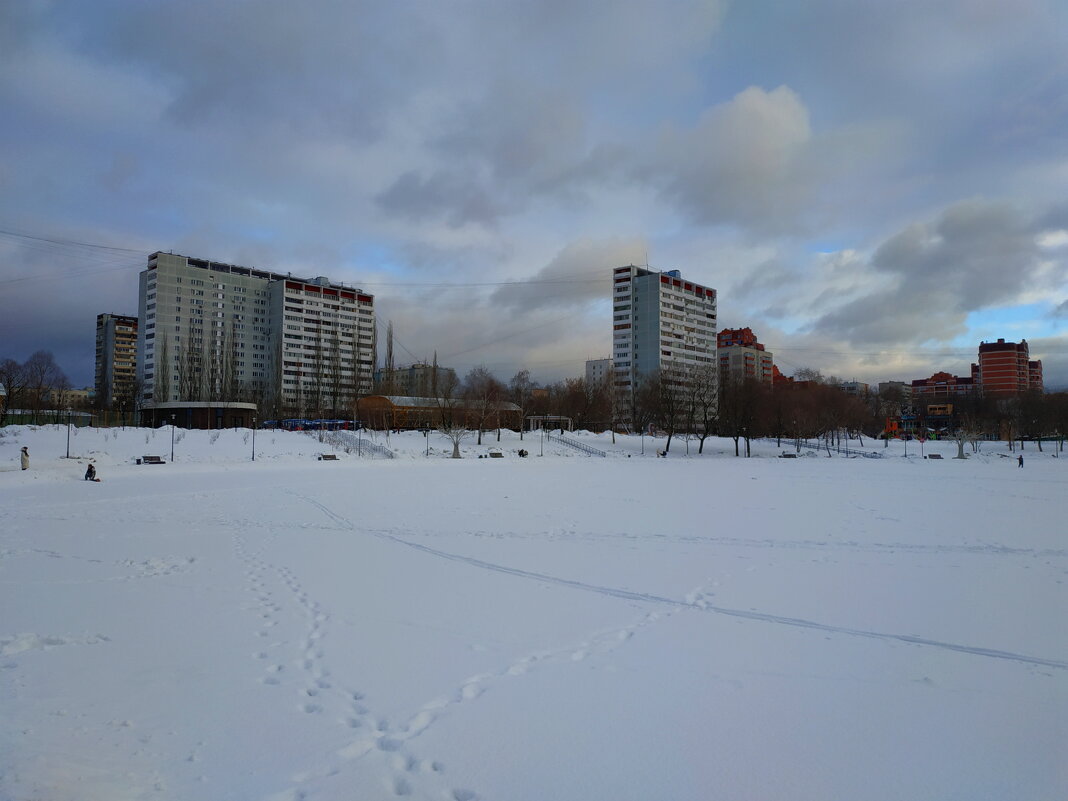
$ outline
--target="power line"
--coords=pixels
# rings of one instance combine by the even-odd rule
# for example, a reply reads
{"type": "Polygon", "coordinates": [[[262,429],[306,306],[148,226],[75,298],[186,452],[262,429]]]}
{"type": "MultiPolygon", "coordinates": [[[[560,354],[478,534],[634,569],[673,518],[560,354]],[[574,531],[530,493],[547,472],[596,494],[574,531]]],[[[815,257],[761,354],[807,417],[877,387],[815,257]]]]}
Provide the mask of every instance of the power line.
{"type": "Polygon", "coordinates": [[[143,255],[143,250],[113,246],[82,242],[74,240],[69,240],[31,235],[4,229],[0,229],[0,234],[8,237],[20,239],[30,240],[64,246],[76,246],[102,250],[132,253],[143,255]]]}

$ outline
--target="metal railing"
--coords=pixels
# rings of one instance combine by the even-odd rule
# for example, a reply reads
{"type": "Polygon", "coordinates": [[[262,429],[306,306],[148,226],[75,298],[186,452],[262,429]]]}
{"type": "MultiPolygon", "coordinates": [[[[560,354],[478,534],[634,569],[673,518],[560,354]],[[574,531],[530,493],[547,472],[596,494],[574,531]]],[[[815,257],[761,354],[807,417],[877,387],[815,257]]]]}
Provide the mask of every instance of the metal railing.
{"type": "Polygon", "coordinates": [[[580,442],[568,438],[561,435],[555,435],[551,434],[546,431],[545,436],[551,441],[558,442],[567,446],[578,450],[592,456],[602,457],[606,457],[606,452],[580,442]]]}
{"type": "Polygon", "coordinates": [[[361,431],[355,432],[351,431],[339,430],[337,431],[310,431],[305,433],[348,453],[363,457],[391,459],[395,458],[394,452],[384,446],[374,442],[361,431]]]}

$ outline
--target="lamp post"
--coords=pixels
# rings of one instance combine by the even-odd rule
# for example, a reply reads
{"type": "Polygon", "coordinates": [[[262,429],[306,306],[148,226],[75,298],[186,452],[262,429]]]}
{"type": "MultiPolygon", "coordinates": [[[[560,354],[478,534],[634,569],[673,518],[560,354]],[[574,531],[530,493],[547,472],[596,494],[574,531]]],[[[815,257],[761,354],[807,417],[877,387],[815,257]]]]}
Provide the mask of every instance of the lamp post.
{"type": "Polygon", "coordinates": [[[122,402],[121,406],[122,420],[122,429],[125,430],[125,421],[126,423],[125,414],[125,409],[126,403],[122,402]]]}
{"type": "Polygon", "coordinates": [[[540,456],[544,456],[544,438],[545,432],[544,425],[544,421],[542,421],[541,428],[541,437],[540,456]]]}
{"type": "Polygon", "coordinates": [[[255,439],[257,423],[257,417],[253,415],[252,438],[252,461],[255,461],[255,439]]]}
{"type": "Polygon", "coordinates": [[[71,416],[71,410],[68,405],[67,411],[68,415],[67,426],[67,439],[66,458],[70,459],[70,438],[71,416]]]}
{"type": "Polygon", "coordinates": [[[175,426],[175,421],[176,415],[172,413],[171,418],[171,424],[172,428],[171,435],[171,460],[173,463],[174,457],[174,448],[175,426]]]}

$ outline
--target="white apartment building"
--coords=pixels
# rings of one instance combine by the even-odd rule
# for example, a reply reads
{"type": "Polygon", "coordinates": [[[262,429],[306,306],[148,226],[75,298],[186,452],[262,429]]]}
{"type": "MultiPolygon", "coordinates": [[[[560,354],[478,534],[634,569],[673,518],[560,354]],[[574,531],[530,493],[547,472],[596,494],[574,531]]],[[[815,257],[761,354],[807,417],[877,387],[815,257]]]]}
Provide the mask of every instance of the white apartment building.
{"type": "Polygon", "coordinates": [[[302,279],[251,268],[158,252],[149,256],[147,268],[140,274],[139,301],[138,368],[145,404],[218,400],[255,401],[269,414],[276,409],[300,415],[347,409],[356,393],[369,393],[375,357],[375,327],[373,296],[351,287],[330,283],[327,278],[302,279]]]}
{"type": "Polygon", "coordinates": [[[597,359],[587,360],[585,364],[585,381],[588,386],[598,385],[608,380],[612,373],[612,360],[609,358],[597,359]]]}
{"type": "Polygon", "coordinates": [[[624,407],[628,408],[634,393],[644,377],[659,369],[663,374],[678,376],[695,366],[716,365],[717,295],[715,290],[682,278],[678,270],[659,272],[631,265],[613,270],[613,349],[612,360],[615,376],[615,387],[624,407]]]}

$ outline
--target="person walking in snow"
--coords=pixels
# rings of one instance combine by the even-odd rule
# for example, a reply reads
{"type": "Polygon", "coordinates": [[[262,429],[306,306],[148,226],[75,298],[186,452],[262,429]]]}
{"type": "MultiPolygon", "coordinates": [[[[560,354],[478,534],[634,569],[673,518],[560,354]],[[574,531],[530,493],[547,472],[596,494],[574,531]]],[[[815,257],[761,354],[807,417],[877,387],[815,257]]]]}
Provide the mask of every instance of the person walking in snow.
{"type": "Polygon", "coordinates": [[[1018,467],[1022,468],[1024,463],[1024,458],[1022,454],[1021,453],[1018,457],[1018,467]]]}
{"type": "Polygon", "coordinates": [[[27,470],[29,466],[29,455],[27,446],[23,446],[21,450],[20,459],[21,457],[21,470],[27,470]]]}

